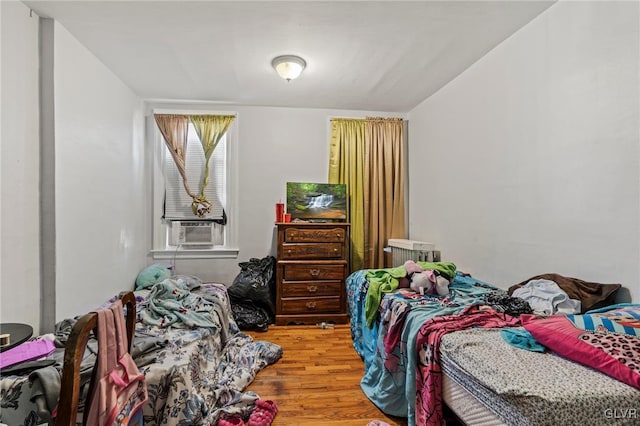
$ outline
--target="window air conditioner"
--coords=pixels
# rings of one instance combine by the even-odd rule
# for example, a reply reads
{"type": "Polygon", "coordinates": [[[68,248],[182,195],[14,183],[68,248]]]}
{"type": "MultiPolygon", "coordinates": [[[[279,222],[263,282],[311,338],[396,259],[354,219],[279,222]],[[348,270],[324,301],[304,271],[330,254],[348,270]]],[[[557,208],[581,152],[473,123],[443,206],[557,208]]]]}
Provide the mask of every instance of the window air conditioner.
{"type": "Polygon", "coordinates": [[[214,226],[213,222],[197,221],[172,221],[170,228],[170,245],[176,246],[181,245],[196,245],[209,246],[214,245],[215,237],[214,226]]]}

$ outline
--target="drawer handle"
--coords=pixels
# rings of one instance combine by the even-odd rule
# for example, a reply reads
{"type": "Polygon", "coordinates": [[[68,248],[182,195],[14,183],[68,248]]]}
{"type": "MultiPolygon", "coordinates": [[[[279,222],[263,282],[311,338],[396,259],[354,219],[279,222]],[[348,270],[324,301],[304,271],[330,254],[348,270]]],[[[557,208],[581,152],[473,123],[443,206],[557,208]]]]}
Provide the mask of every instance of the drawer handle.
{"type": "Polygon", "coordinates": [[[311,302],[311,301],[306,303],[306,307],[309,309],[315,309],[316,307],[316,302],[311,302]]]}
{"type": "Polygon", "coordinates": [[[316,285],[309,285],[307,288],[308,292],[313,293],[317,292],[318,290],[318,286],[316,285]]]}
{"type": "Polygon", "coordinates": [[[288,254],[292,254],[292,250],[290,249],[288,249],[287,252],[288,254]]]}
{"type": "Polygon", "coordinates": [[[315,278],[316,276],[317,278],[320,274],[320,269],[310,269],[310,275],[315,278]]]}
{"type": "Polygon", "coordinates": [[[334,253],[338,253],[339,249],[338,251],[338,248],[334,248],[334,253]]]}

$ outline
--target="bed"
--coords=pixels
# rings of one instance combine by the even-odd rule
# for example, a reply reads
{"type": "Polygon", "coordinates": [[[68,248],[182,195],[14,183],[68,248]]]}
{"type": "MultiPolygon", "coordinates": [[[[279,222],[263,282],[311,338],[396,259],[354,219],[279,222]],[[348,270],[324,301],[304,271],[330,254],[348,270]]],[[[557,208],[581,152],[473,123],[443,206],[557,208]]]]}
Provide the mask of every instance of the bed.
{"type": "MultiPolygon", "coordinates": [[[[141,372],[145,374],[149,400],[143,408],[144,423],[148,425],[215,425],[221,417],[248,417],[258,399],[258,394],[243,391],[253,380],[258,371],[277,361],[283,355],[280,346],[264,341],[256,341],[239,330],[232,316],[230,303],[225,285],[212,283],[192,286],[192,291],[178,279],[167,279],[147,289],[135,291],[137,314],[132,354],[141,372]]],[[[0,423],[13,426],[46,424],[56,403],[65,342],[76,319],[69,319],[57,323],[55,337],[58,348],[49,358],[56,361],[55,365],[16,375],[3,375],[0,385],[0,423]]],[[[88,382],[95,357],[96,344],[90,339],[82,364],[88,367],[81,376],[88,382]]],[[[107,306],[114,301],[114,297],[102,306],[107,306]]]]}
{"type": "MultiPolygon", "coordinates": [[[[444,424],[443,407],[447,407],[464,423],[472,425],[567,425],[638,424],[640,417],[640,370],[635,366],[629,384],[559,355],[564,349],[547,342],[555,351],[534,352],[510,345],[502,335],[503,330],[520,336],[519,331],[532,329],[542,341],[557,324],[543,321],[557,316],[543,317],[515,312],[508,314],[513,298],[506,292],[489,283],[456,271],[446,296],[420,295],[408,289],[390,289],[374,298],[376,315],[371,319],[370,288],[374,280],[369,269],[353,272],[346,280],[348,302],[354,348],[364,361],[364,373],[361,383],[362,390],[375,405],[389,415],[407,418],[408,424],[444,424]]],[[[606,307],[602,312],[636,316],[636,328],[640,317],[640,305],[606,307]]],[[[569,356],[576,343],[561,335],[557,339],[569,356]]],[[[640,359],[640,347],[629,358],[640,359]]]]}

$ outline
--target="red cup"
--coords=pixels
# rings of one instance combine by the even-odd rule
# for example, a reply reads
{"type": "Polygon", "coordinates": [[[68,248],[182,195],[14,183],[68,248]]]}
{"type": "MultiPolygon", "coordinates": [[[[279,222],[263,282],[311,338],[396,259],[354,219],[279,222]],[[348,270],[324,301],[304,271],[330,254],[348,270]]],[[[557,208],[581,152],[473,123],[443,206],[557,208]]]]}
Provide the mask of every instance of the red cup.
{"type": "Polygon", "coordinates": [[[284,213],[284,203],[276,203],[275,207],[276,215],[275,221],[278,222],[283,222],[284,218],[283,219],[284,213]]]}
{"type": "Polygon", "coordinates": [[[284,213],[284,222],[286,223],[290,223],[291,221],[291,215],[290,213],[286,213],[285,215],[284,213]]]}

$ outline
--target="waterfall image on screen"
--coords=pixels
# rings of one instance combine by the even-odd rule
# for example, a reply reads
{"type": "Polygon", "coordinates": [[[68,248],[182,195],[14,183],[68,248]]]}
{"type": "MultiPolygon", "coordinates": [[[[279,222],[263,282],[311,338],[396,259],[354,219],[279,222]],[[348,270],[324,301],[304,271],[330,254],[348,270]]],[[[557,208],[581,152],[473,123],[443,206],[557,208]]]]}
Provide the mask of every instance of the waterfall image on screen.
{"type": "Polygon", "coordinates": [[[303,183],[299,182],[287,182],[287,213],[291,214],[292,219],[298,219],[320,221],[344,221],[347,217],[347,201],[346,184],[303,183]]]}
{"type": "Polygon", "coordinates": [[[334,197],[333,195],[325,194],[319,194],[321,195],[311,197],[311,199],[306,207],[310,209],[317,208],[327,208],[332,204],[334,197]]]}

